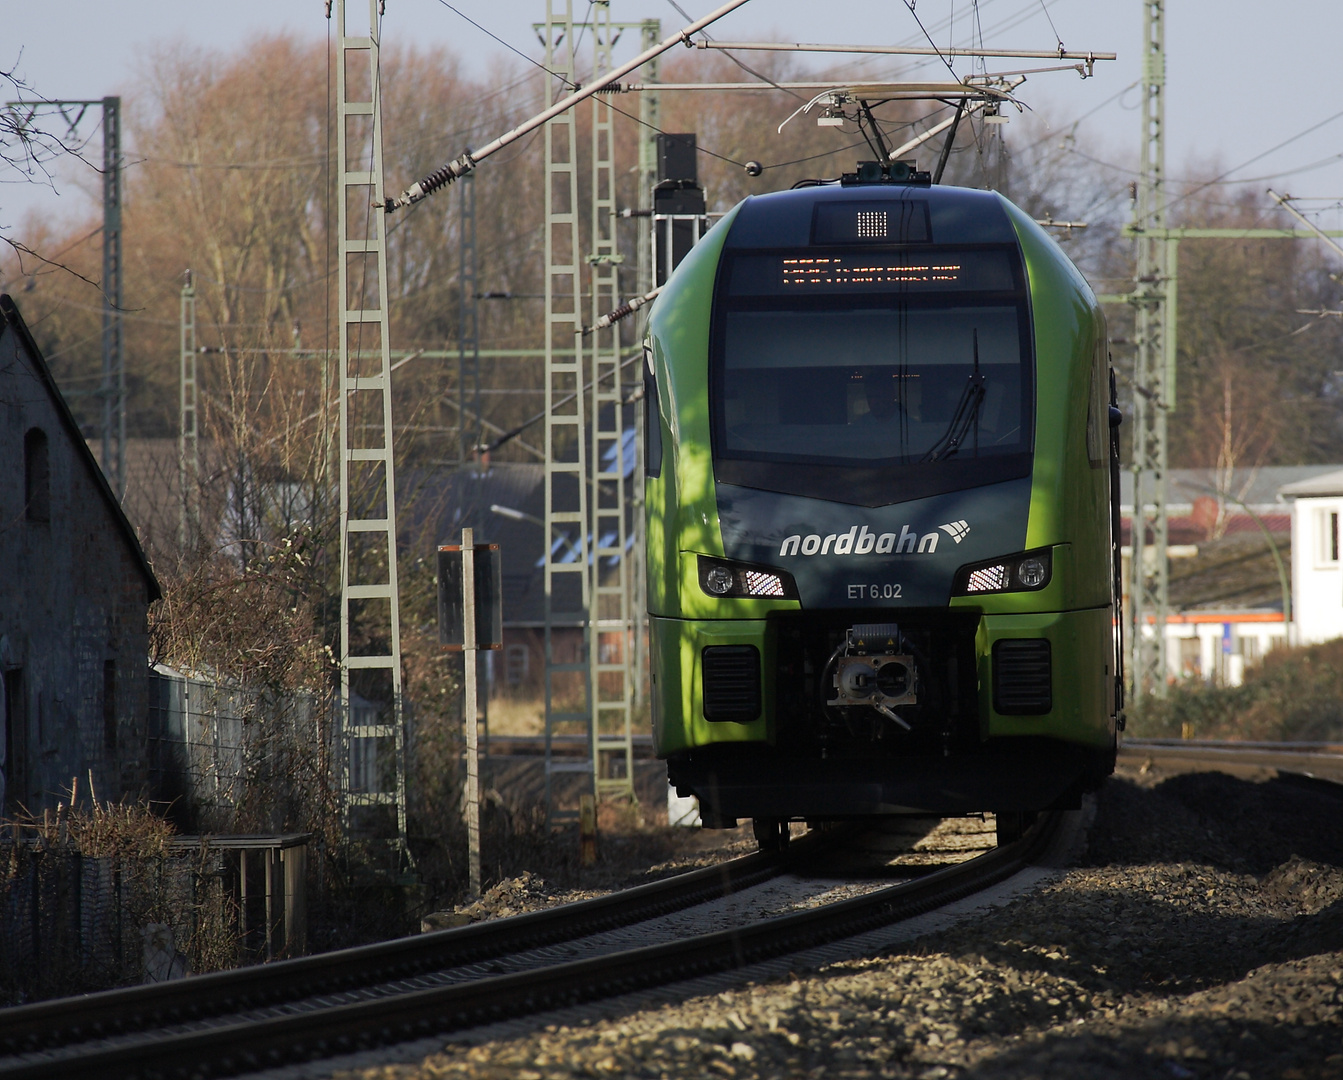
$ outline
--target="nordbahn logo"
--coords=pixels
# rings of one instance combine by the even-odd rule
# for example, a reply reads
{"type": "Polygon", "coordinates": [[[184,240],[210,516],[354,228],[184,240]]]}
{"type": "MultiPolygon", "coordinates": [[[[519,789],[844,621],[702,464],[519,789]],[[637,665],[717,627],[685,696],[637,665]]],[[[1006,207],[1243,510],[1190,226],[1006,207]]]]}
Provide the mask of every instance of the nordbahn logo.
{"type": "MultiPolygon", "coordinates": [[[[937,530],[921,535],[906,524],[898,535],[894,532],[875,533],[866,525],[855,525],[845,532],[826,535],[815,534],[786,536],[781,545],[779,557],[827,555],[906,554],[935,553],[940,536],[937,530]]],[[[964,519],[937,527],[958,544],[970,533],[970,527],[964,519]]]]}
{"type": "Polygon", "coordinates": [[[970,530],[968,523],[964,520],[958,520],[958,521],[941,525],[939,528],[950,536],[958,544],[967,536],[970,530]]]}

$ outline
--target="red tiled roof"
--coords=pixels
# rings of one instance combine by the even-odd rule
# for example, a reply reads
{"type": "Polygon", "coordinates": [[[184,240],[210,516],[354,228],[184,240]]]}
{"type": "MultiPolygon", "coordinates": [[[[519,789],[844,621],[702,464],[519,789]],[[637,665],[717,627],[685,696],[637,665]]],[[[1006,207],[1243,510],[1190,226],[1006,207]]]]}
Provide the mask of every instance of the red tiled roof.
{"type": "MultiPolygon", "coordinates": [[[[1190,516],[1169,517],[1168,526],[1168,541],[1173,544],[1195,544],[1208,542],[1207,529],[1190,516]]],[[[1225,522],[1224,535],[1243,534],[1261,534],[1260,525],[1248,514],[1229,514],[1225,522]]],[[[1259,520],[1270,533],[1281,538],[1290,534],[1290,513],[1260,515],[1259,520]]],[[[1128,544],[1130,537],[1130,520],[1126,517],[1121,520],[1122,543],[1128,544]]]]}

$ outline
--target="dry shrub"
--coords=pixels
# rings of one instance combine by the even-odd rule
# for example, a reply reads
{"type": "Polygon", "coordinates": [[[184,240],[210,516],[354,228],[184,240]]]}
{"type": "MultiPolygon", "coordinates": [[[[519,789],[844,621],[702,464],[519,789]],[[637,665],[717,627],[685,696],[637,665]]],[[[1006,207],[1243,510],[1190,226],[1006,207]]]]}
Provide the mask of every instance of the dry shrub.
{"type": "Polygon", "coordinates": [[[1273,651],[1258,665],[1247,672],[1242,686],[1217,688],[1194,684],[1175,686],[1167,699],[1145,701],[1141,718],[1128,728],[1133,737],[1179,737],[1184,730],[1199,738],[1256,741],[1343,741],[1343,638],[1314,645],[1273,651]]]}
{"type": "Polygon", "coordinates": [[[141,860],[166,857],[175,831],[169,822],[155,814],[144,804],[94,804],[87,811],[77,810],[69,814],[66,821],[70,846],[80,854],[86,856],[141,860]]]}
{"type": "Polygon", "coordinates": [[[172,823],[144,802],[99,803],[90,776],[88,782],[91,795],[87,803],[82,800],[78,778],[73,778],[65,800],[58,803],[55,813],[45,812],[40,818],[25,812],[4,823],[0,831],[14,841],[29,839],[45,850],[57,850],[92,858],[152,859],[167,857],[176,831],[172,823]]]}
{"type": "Polygon", "coordinates": [[[39,818],[28,815],[0,823],[0,1003],[12,1004],[139,983],[145,978],[143,933],[151,926],[168,927],[173,945],[189,970],[198,973],[235,967],[241,958],[236,911],[221,878],[218,851],[174,846],[175,828],[145,803],[79,802],[78,784],[72,781],[70,800],[39,818]]]}
{"type": "Polygon", "coordinates": [[[151,640],[156,659],[190,671],[210,672],[217,678],[234,681],[244,686],[280,692],[320,686],[332,660],[323,645],[315,613],[313,578],[321,573],[314,568],[313,543],[301,533],[262,547],[242,567],[222,555],[181,566],[167,575],[164,600],[151,611],[151,640]]]}

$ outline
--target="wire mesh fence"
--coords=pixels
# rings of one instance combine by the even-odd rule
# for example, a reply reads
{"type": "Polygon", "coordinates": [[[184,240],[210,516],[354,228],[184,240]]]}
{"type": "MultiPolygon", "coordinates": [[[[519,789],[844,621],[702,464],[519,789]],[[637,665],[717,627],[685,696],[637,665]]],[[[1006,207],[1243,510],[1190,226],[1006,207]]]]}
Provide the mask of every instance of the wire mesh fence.
{"type": "Polygon", "coordinates": [[[82,854],[64,828],[25,830],[15,823],[0,842],[0,1001],[9,1004],[231,967],[241,959],[236,903],[228,886],[221,853],[207,849],[167,849],[154,854],[132,850],[103,855],[82,854]]]}
{"type": "Polygon", "coordinates": [[[273,832],[296,827],[321,833],[334,801],[331,764],[336,729],[334,695],[309,692],[282,692],[226,685],[204,678],[180,673],[160,664],[151,671],[149,719],[152,785],[167,804],[169,817],[185,832],[273,832]]]}

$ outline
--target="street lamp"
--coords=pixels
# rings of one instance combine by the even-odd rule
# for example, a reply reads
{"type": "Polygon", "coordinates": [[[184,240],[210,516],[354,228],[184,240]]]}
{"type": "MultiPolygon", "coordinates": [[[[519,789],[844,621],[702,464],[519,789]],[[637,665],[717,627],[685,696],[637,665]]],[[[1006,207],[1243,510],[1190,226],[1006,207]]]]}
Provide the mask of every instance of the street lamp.
{"type": "MultiPolygon", "coordinates": [[[[545,529],[546,523],[543,519],[515,508],[493,503],[490,507],[491,512],[513,520],[530,522],[545,529]]],[[[581,554],[575,541],[564,533],[560,533],[559,538],[567,547],[575,559],[581,558],[581,554]]]]}
{"type": "Polygon", "coordinates": [[[490,508],[491,512],[513,520],[524,521],[529,521],[544,528],[546,524],[544,520],[535,516],[520,510],[498,504],[491,504],[490,508]]]}

